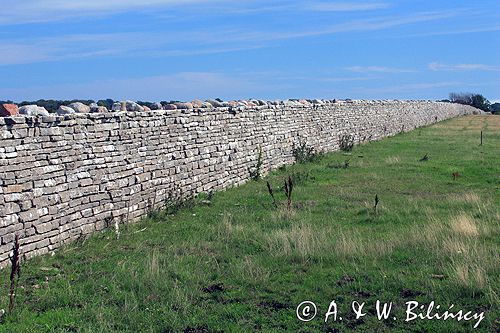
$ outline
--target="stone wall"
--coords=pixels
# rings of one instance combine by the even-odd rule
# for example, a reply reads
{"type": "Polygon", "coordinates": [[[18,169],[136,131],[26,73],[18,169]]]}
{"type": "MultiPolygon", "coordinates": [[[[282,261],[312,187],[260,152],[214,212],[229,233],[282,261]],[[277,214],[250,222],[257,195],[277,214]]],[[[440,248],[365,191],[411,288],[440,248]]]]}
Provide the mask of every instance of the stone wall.
{"type": "Polygon", "coordinates": [[[21,252],[27,258],[52,251],[63,244],[116,223],[125,223],[145,215],[151,206],[160,206],[168,197],[192,195],[241,184],[249,180],[249,169],[255,166],[260,148],[263,154],[263,172],[294,162],[292,147],[301,140],[321,151],[336,151],[339,146],[339,137],[344,134],[353,134],[358,142],[379,139],[449,118],[479,112],[474,108],[456,104],[432,102],[389,102],[366,101],[362,102],[339,102],[303,107],[281,105],[256,107],[252,110],[235,111],[230,109],[136,112],[122,112],[57,116],[0,118],[0,266],[7,265],[15,234],[19,234],[21,241],[21,252]]]}

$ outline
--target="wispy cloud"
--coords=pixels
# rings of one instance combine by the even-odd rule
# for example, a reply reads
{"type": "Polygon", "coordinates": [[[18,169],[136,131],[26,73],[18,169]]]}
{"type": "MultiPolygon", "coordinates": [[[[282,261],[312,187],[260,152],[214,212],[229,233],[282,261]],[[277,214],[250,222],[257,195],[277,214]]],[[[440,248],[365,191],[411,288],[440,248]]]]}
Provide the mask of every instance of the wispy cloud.
{"type": "MultiPolygon", "coordinates": [[[[64,60],[90,57],[117,56],[132,56],[140,54],[142,57],[195,55],[234,52],[275,46],[274,41],[311,37],[351,32],[373,31],[398,27],[404,25],[443,19],[456,15],[456,11],[444,11],[442,12],[432,12],[416,13],[410,16],[395,16],[353,20],[333,25],[308,30],[296,31],[268,31],[250,30],[250,26],[243,30],[236,30],[230,27],[206,30],[201,29],[174,33],[169,31],[86,34],[68,35],[53,37],[18,39],[14,40],[0,40],[0,65],[7,65],[64,60]]],[[[394,72],[402,69],[375,67],[353,67],[351,71],[364,72],[394,72]]]]}
{"type": "Polygon", "coordinates": [[[231,41],[271,41],[292,39],[319,36],[330,35],[339,33],[354,32],[376,31],[381,30],[419,23],[442,20],[454,17],[460,14],[461,10],[450,10],[430,12],[418,12],[411,15],[391,16],[387,16],[365,19],[358,19],[332,25],[320,27],[315,27],[314,29],[295,31],[260,31],[256,30],[250,32],[246,31],[232,31],[227,33],[221,32],[214,36],[207,35],[206,38],[213,38],[222,39],[228,42],[231,41]]]}
{"type": "Polygon", "coordinates": [[[27,1],[23,1],[23,5],[28,8],[36,7],[40,9],[75,10],[73,11],[90,10],[100,11],[105,10],[119,10],[149,7],[168,6],[191,3],[214,2],[218,1],[200,0],[108,0],[104,1],[100,0],[74,0],[70,1],[64,0],[46,0],[42,1],[38,0],[29,0],[27,1]]]}
{"type": "Polygon", "coordinates": [[[215,4],[229,1],[227,0],[104,0],[42,0],[5,1],[1,0],[0,3],[4,12],[10,14],[0,16],[0,24],[18,24],[57,21],[78,17],[87,16],[107,16],[126,11],[132,11],[150,9],[202,4],[215,4]]]}
{"type": "Polygon", "coordinates": [[[358,2],[340,2],[332,3],[322,2],[320,3],[311,3],[306,6],[306,9],[317,11],[334,12],[360,11],[364,11],[381,9],[388,8],[390,5],[387,3],[358,2]]]}
{"type": "MultiPolygon", "coordinates": [[[[273,3],[263,0],[247,0],[239,2],[228,0],[108,0],[90,0],[86,1],[78,0],[71,1],[63,0],[38,0],[8,1],[0,0],[1,8],[10,15],[0,16],[0,25],[48,22],[76,19],[84,20],[95,16],[104,17],[124,12],[135,12],[148,10],[155,15],[165,15],[164,9],[174,9],[181,13],[178,17],[183,17],[194,12],[204,16],[208,13],[212,16],[220,14],[248,14],[260,12],[302,12],[306,11],[325,12],[359,12],[383,9],[391,7],[388,2],[359,2],[355,1],[335,2],[320,2],[298,1],[294,3],[281,2],[273,3]]],[[[389,26],[398,25],[398,17],[394,18],[383,18],[389,26]]],[[[423,13],[416,13],[415,22],[420,22],[423,13]]],[[[429,15],[433,16],[438,13],[429,12],[429,15]]],[[[373,24],[381,24],[375,20],[373,24]]],[[[175,15],[168,17],[176,19],[175,15]]]]}
{"type": "Polygon", "coordinates": [[[473,28],[471,27],[464,29],[446,30],[429,32],[412,34],[406,34],[400,37],[406,38],[411,37],[420,37],[443,36],[448,35],[465,34],[476,33],[491,32],[500,31],[500,25],[494,25],[490,26],[485,26],[473,28]]]}
{"type": "Polygon", "coordinates": [[[365,81],[377,79],[380,77],[372,76],[368,76],[370,77],[332,77],[318,78],[317,80],[325,82],[350,82],[361,81],[365,81]]]}
{"type": "Polygon", "coordinates": [[[416,72],[415,70],[399,68],[388,67],[378,66],[353,66],[351,67],[346,67],[345,69],[349,71],[360,73],[409,73],[416,72]]]}
{"type": "Polygon", "coordinates": [[[452,65],[448,64],[444,64],[437,62],[433,62],[428,65],[428,69],[435,71],[496,71],[500,71],[500,66],[496,66],[481,64],[456,64],[452,65]]]}
{"type": "Polygon", "coordinates": [[[403,84],[395,86],[387,86],[372,88],[364,88],[352,89],[358,93],[373,94],[399,94],[403,93],[405,94],[422,93],[422,91],[426,91],[435,89],[439,88],[443,88],[457,86],[464,86],[463,82],[453,81],[445,81],[441,82],[427,82],[421,83],[403,84]]]}
{"type": "Polygon", "coordinates": [[[213,72],[183,72],[166,75],[146,77],[137,79],[126,78],[122,79],[104,79],[94,82],[78,83],[59,85],[49,85],[7,89],[1,91],[0,99],[9,98],[17,101],[26,100],[35,100],[41,98],[70,99],[79,97],[92,99],[111,98],[118,100],[128,99],[157,101],[175,99],[183,100],[202,99],[220,97],[225,99],[240,98],[247,96],[249,90],[257,94],[269,91],[269,87],[246,76],[213,72]]]}
{"type": "Polygon", "coordinates": [[[230,2],[230,6],[218,6],[217,10],[219,13],[232,14],[247,14],[273,12],[303,12],[307,11],[316,12],[324,12],[328,13],[333,12],[361,12],[389,8],[390,4],[383,2],[358,2],[354,1],[346,2],[312,2],[308,1],[282,2],[278,1],[274,3],[270,3],[267,1],[252,0],[254,1],[243,1],[239,3],[230,2]]]}
{"type": "Polygon", "coordinates": [[[10,40],[3,40],[0,44],[0,66],[57,61],[95,57],[107,57],[112,56],[129,57],[133,56],[162,57],[190,56],[255,50],[264,47],[258,43],[250,44],[204,44],[193,47],[193,43],[186,47],[184,42],[200,43],[200,36],[196,33],[187,33],[175,35],[167,33],[107,33],[103,34],[87,34],[65,35],[56,37],[32,39],[32,38],[14,41],[10,40]]]}
{"type": "Polygon", "coordinates": [[[47,22],[65,20],[84,16],[108,16],[123,12],[160,9],[176,7],[181,8],[196,5],[196,9],[204,8],[213,9],[212,13],[247,14],[261,12],[288,11],[309,11],[332,12],[365,11],[380,9],[389,7],[388,3],[358,2],[339,2],[335,3],[323,2],[310,3],[306,1],[300,1],[293,3],[280,2],[273,4],[259,0],[250,0],[239,2],[235,2],[228,0],[104,0],[89,0],[85,1],[79,0],[42,0],[5,1],[0,0],[0,6],[10,15],[1,15],[0,20],[0,25],[47,22]]]}
{"type": "Polygon", "coordinates": [[[69,35],[47,38],[16,40],[18,41],[3,40],[0,44],[0,65],[10,65],[52,61],[100,56],[106,56],[131,51],[148,45],[142,34],[132,33],[116,33],[114,34],[85,34],[69,35]]]}

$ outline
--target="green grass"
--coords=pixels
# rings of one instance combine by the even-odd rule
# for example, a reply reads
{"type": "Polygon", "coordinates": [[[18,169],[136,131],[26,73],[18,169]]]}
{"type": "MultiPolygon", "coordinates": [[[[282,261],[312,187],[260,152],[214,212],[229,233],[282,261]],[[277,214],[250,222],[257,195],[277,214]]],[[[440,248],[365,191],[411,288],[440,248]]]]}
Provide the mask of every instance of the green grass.
{"type": "MultiPolygon", "coordinates": [[[[404,322],[404,303],[410,299],[426,303],[433,301],[447,309],[449,305],[473,311],[486,311],[486,317],[476,332],[498,332],[500,328],[500,236],[500,168],[500,117],[474,117],[456,119],[376,142],[356,147],[349,155],[340,152],[323,156],[316,162],[290,166],[274,172],[264,179],[216,194],[208,205],[199,199],[172,215],[164,212],[135,224],[122,226],[119,240],[112,229],[60,249],[52,256],[39,257],[23,263],[14,313],[1,319],[0,332],[401,332],[472,332],[473,322],[427,321],[404,322]],[[318,317],[307,323],[297,321],[295,307],[304,300],[313,300],[319,307],[318,317]],[[372,309],[376,300],[395,303],[398,320],[378,321],[372,309]],[[295,179],[292,210],[286,210],[285,195],[280,188],[288,174],[295,179]],[[324,315],[331,300],[337,300],[343,321],[324,323],[324,315]],[[352,300],[366,303],[367,316],[357,320],[349,313],[352,300]],[[279,204],[275,209],[266,187],[266,180],[273,184],[279,204]],[[347,159],[351,159],[348,169],[335,168],[347,159]],[[381,200],[376,214],[373,209],[375,194],[381,200]],[[479,133],[485,131],[485,144],[479,147],[479,133]],[[455,171],[461,175],[455,182],[451,177],[455,171]],[[429,161],[419,161],[428,152],[429,161]]],[[[0,308],[8,306],[8,268],[0,272],[1,283],[0,308]]]]}

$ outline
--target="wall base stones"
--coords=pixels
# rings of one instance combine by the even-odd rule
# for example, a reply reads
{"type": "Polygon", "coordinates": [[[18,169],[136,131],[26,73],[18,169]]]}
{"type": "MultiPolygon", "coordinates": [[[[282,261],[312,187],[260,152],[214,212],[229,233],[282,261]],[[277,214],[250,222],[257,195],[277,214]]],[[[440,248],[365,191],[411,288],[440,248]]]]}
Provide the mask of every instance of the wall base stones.
{"type": "Polygon", "coordinates": [[[341,102],[299,107],[282,105],[258,106],[241,111],[228,108],[163,110],[148,112],[124,112],[73,114],[58,116],[0,118],[0,266],[7,265],[15,234],[19,234],[21,241],[21,253],[27,258],[49,252],[82,236],[118,223],[125,223],[143,216],[154,206],[161,206],[165,200],[174,196],[187,196],[242,184],[250,179],[249,169],[255,166],[260,148],[262,148],[264,173],[285,164],[293,163],[292,146],[302,140],[319,151],[336,151],[339,147],[339,138],[344,134],[354,135],[356,142],[376,140],[449,118],[481,112],[471,107],[457,104],[431,102],[366,101],[362,102],[341,102]]]}

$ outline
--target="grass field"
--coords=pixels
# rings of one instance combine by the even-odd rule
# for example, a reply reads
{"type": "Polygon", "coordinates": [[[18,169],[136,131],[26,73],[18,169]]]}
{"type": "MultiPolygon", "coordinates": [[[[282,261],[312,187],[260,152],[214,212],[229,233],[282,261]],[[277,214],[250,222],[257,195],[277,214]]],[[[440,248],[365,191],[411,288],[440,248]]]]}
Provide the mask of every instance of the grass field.
{"type": "MultiPolygon", "coordinates": [[[[264,179],[216,194],[208,202],[206,197],[196,199],[175,212],[171,209],[132,225],[121,226],[119,240],[112,229],[58,250],[54,256],[45,256],[23,263],[14,313],[2,317],[0,332],[470,332],[500,332],[500,116],[471,116],[448,121],[380,141],[358,146],[349,154],[340,152],[324,155],[313,163],[299,164],[277,170],[264,179]],[[445,310],[455,303],[455,308],[485,313],[485,318],[475,330],[474,321],[417,320],[405,323],[405,302],[412,300],[427,304],[434,301],[445,310]],[[296,316],[296,306],[304,300],[315,301],[319,315],[311,322],[300,322],[296,316]],[[376,300],[394,303],[393,315],[398,319],[378,320],[374,310],[376,300]],[[324,322],[324,315],[332,299],[337,302],[342,320],[324,322]],[[294,181],[291,210],[287,209],[285,195],[280,188],[289,175],[294,181]],[[353,300],[366,303],[364,317],[356,319],[350,308],[353,300]],[[279,206],[274,207],[266,186],[267,179],[273,186],[279,206]],[[484,132],[484,145],[479,147],[480,130],[484,132]],[[377,211],[373,208],[376,194],[379,199],[377,211]],[[419,161],[427,153],[428,161],[419,161]],[[341,167],[349,159],[349,167],[341,167]]],[[[8,307],[8,268],[0,272],[1,283],[0,308],[8,307]]]]}

